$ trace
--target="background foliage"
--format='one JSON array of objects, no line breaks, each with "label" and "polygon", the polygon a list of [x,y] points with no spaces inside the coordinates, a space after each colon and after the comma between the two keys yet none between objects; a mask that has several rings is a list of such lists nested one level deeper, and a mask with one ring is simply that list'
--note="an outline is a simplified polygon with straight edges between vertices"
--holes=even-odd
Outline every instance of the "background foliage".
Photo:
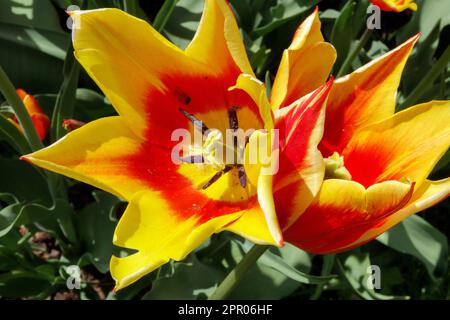
[{"label": "background foliage", "polygon": [[[47,176],[41,171],[17,159],[30,149],[21,133],[0,115],[0,298],[75,299],[205,299],[249,249],[250,243],[230,234],[221,234],[213,237],[182,262],[171,262],[120,293],[112,293],[113,282],[108,272],[111,253],[126,254],[111,244],[114,228],[126,205],[120,199],[73,180],[52,176],[53,192],[48,186]],[[335,256],[313,256],[289,245],[282,249],[272,249],[262,257],[230,298],[343,299],[446,299],[450,298],[450,278],[448,240],[450,233],[449,200],[417,216],[411,217],[374,241],[353,251]],[[204,2],[197,0],[110,1],[104,0],[73,1],[65,0],[1,0],[0,5],[0,63],[15,85],[35,95],[44,110],[52,120],[52,132],[44,143],[48,144],[67,133],[60,127],[63,119],[72,118],[86,122],[115,113],[112,106],[73,58],[65,8],[74,4],[85,8],[120,7],[148,21],[178,46],[185,47],[196,30]],[[231,0],[254,68],[259,78],[271,84],[283,50],[287,47],[297,26],[318,4],[325,38],[336,46],[339,58],[332,74],[336,74],[347,56],[357,44],[365,28],[367,0],[308,0]],[[352,70],[394,47],[420,31],[422,36],[407,65],[400,88],[398,110],[430,99],[450,99],[449,45],[450,21],[450,2],[446,0],[418,0],[418,12],[382,13],[382,30],[376,31],[353,62]],[[371,290],[367,285],[367,268],[372,264],[380,265],[382,271],[381,290]],[[82,267],[82,290],[68,290],[66,284],[71,264]],[[431,177],[438,179],[450,176],[450,153],[446,153]],[[9,105],[2,103],[0,111],[5,117],[10,111]]]}]

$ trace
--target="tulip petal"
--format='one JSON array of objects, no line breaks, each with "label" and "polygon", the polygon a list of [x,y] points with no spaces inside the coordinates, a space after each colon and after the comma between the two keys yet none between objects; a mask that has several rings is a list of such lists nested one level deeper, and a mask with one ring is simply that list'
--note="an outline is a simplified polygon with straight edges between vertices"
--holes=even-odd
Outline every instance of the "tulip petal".
[{"label": "tulip petal", "polygon": [[31,115],[31,119],[33,124],[40,139],[42,141],[44,140],[50,127],[50,121],[48,117],[43,113],[36,113]]},{"label": "tulip petal", "polygon": [[420,188],[415,191],[408,204],[400,210],[387,217],[374,228],[367,228],[365,233],[357,240],[353,243],[348,245],[348,249],[354,248],[367,242],[377,237],[397,224],[409,216],[425,210],[444,200],[450,196],[450,178],[449,178],[437,181],[425,181]]},{"label": "tulip petal", "polygon": [[276,113],[276,128],[279,129],[280,149],[279,169],[274,181],[274,195],[278,217],[283,229],[288,228],[302,214],[318,193],[323,180],[325,167],[322,155],[317,147],[322,138],[324,127],[325,108],[328,95],[333,84],[333,79],[312,93],[298,100],[290,106],[282,109]]},{"label": "tulip petal", "polygon": [[[133,131],[140,136],[148,135],[148,130],[163,130],[157,136],[169,136],[173,130],[182,127],[185,121],[179,111],[180,107],[195,115],[212,111],[222,110],[225,115],[228,108],[232,107],[227,89],[234,84],[241,71],[235,66],[228,64],[220,74],[205,61],[199,61],[173,45],[144,21],[115,9],[102,9],[87,11],[76,11],[71,13],[74,23],[73,40],[76,57],[102,90]],[[216,123],[207,123],[212,129],[221,124],[217,114],[213,116]],[[205,47],[201,57],[211,54],[210,47]],[[218,52],[222,52],[221,42],[216,42]],[[198,45],[194,45],[197,51],[201,49]],[[211,58],[217,59],[216,53]],[[223,25],[220,30],[223,34]],[[209,6],[216,5],[211,2]]]},{"label": "tulip petal", "polygon": [[108,191],[124,199],[128,200],[137,192],[145,187],[144,183],[130,177],[127,169],[135,165],[127,160],[130,154],[136,154],[140,149],[141,141],[128,127],[120,117],[109,117],[94,121],[70,133],[64,138],[53,145],[29,155],[23,156],[22,159],[41,167],[78,180]]},{"label": "tulip petal", "polygon": [[325,42],[321,32],[321,23],[318,16],[318,9],[316,9],[300,26],[296,32],[289,48],[284,51],[282,58],[272,89],[270,102],[274,110],[287,106],[294,102],[301,97],[311,92],[316,89],[326,81],[331,71],[333,65],[336,59],[336,51],[332,45]]},{"label": "tulip petal", "polygon": [[438,161],[449,148],[450,144],[450,101],[433,101],[409,108],[396,114],[392,117],[370,126],[361,131],[353,137],[344,151],[343,155],[345,159],[346,166],[355,181],[367,186],[377,182],[388,180],[396,180],[401,181],[406,180],[415,181],[418,187],[428,176]]},{"label": "tulip petal", "polygon": [[196,217],[185,217],[173,211],[170,205],[156,193],[150,192],[141,192],[134,196],[119,223],[116,229],[114,237],[114,245],[139,251],[127,257],[120,258],[113,256],[110,265],[111,273],[116,282],[116,290],[119,290],[131,284],[171,259],[181,260],[213,234],[220,231],[222,227],[238,219],[241,213],[237,213],[206,219],[200,219]]},{"label": "tulip petal", "polygon": [[[274,177],[270,176],[258,176],[264,180],[258,181],[258,196],[264,195],[264,190],[267,194],[263,199],[272,199],[271,192],[273,192],[274,204],[268,207],[273,208],[270,212],[277,212],[278,222],[282,229],[288,228],[304,211],[313,200],[320,188],[324,174],[324,165],[322,156],[317,147],[322,136],[325,110],[325,102],[333,82],[329,81],[328,83],[290,106],[279,110],[276,114],[276,123],[274,128],[278,130],[279,146],[279,158],[278,171],[274,173]],[[272,236],[261,227],[270,217],[265,217],[262,211],[257,207],[250,209],[238,220],[225,229],[232,231],[254,242],[265,244],[270,243]],[[247,164],[246,171],[256,170]],[[262,199],[260,199],[260,206],[264,208]],[[251,140],[257,137],[253,135]]]},{"label": "tulip petal", "polygon": [[332,179],[324,181],[318,196],[311,205],[285,233],[286,240],[309,252],[322,254],[341,251],[360,237],[369,228],[375,227],[385,218],[405,206],[412,196],[414,189],[414,184],[408,184],[395,181],[388,181],[365,188],[357,182],[344,180]]},{"label": "tulip petal", "polygon": [[218,73],[228,73],[233,70],[240,70],[240,72],[254,75],[247,56],[243,41],[238,28],[235,17],[228,2],[223,0],[205,0],[205,6],[199,27],[192,41],[185,51],[187,55],[207,65]]},{"label": "tulip petal", "polygon": [[256,78],[248,74],[241,74],[238,78],[236,84],[228,90],[232,92],[240,90],[244,92],[252,99],[255,104],[259,109],[259,114],[262,120],[264,125],[264,129],[269,130],[273,129],[273,117],[270,105],[266,95],[265,85],[260,81]]},{"label": "tulip petal", "polygon": [[416,35],[395,49],[374,60],[347,76],[337,79],[331,91],[327,109],[324,137],[319,147],[325,157],[329,157],[335,152],[341,154],[351,137],[360,129],[370,124],[392,116],[395,111],[396,98],[402,72],[408,57],[420,35]]},{"label": "tulip petal", "polygon": [[[246,153],[245,170],[249,179],[252,184],[257,186],[257,202],[245,212],[239,220],[224,229],[241,235],[258,243],[272,244],[282,246],[283,240],[276,213],[272,190],[273,186],[273,171],[278,164],[274,161],[276,157],[277,151],[273,146],[274,138],[272,130],[274,129],[273,118],[268,100],[266,94],[265,87],[263,83],[249,75],[241,75],[238,80],[236,86],[230,88],[231,91],[244,90],[259,107],[261,117],[263,120],[266,132],[257,131],[252,134],[246,149]],[[263,149],[271,154],[267,162],[259,157],[259,152]],[[258,153],[257,158],[253,161],[249,161],[249,152]],[[265,143],[264,148],[260,143]]]},{"label": "tulip petal", "polygon": [[72,38],[75,50],[75,56],[109,99],[120,115],[123,115],[138,135],[146,128],[146,93],[152,88],[163,90],[165,86],[161,79],[163,75],[176,73],[185,70],[195,70],[196,66],[183,52],[172,44],[144,21],[116,9],[98,9],[100,10],[78,11],[70,12],[74,23]]},{"label": "tulip petal", "polygon": [[379,6],[381,10],[386,11],[401,12],[407,9],[412,9],[410,10],[416,11],[417,9],[417,4],[413,2],[415,1],[413,0],[370,0],[374,5]]}]

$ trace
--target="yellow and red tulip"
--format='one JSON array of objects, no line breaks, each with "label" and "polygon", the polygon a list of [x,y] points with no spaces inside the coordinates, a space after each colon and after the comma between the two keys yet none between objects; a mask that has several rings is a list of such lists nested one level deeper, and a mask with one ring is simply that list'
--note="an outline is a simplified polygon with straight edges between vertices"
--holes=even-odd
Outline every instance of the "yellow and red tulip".
[{"label": "yellow and red tulip", "polygon": [[[94,121],[75,130],[54,145],[22,158],[41,167],[93,185],[125,199],[130,204],[116,227],[113,243],[118,246],[136,250],[135,254],[125,257],[112,257],[110,268],[119,290],[172,259],[180,260],[213,234],[227,229],[260,244],[283,245],[282,234],[278,224],[273,197],[273,185],[280,189],[297,186],[306,193],[305,208],[319,190],[323,172],[323,163],[317,148],[322,133],[325,101],[333,82],[327,83],[305,98],[294,102],[275,123],[264,85],[254,78],[232,10],[226,0],[207,0],[198,31],[192,42],[184,51],[177,48],[145,22],[116,9],[71,12],[75,22],[73,38],[76,57],[112,103],[120,115]],[[187,156],[192,161],[172,162],[172,151],[178,142],[171,139],[173,131],[181,128],[193,133],[207,131],[205,126],[223,133],[228,127],[257,130],[249,139],[247,150],[266,134],[272,142],[271,129],[277,129],[281,131],[280,164],[284,168],[275,176],[262,173],[263,163],[236,166],[196,163],[199,157]],[[195,120],[203,121],[200,129]]]},{"label": "yellow and red tulip", "polygon": [[[112,257],[111,272],[117,283],[117,290],[127,286],[171,259],[180,260],[213,234],[227,229],[257,243],[281,246],[284,238],[309,252],[322,253],[342,251],[369,241],[408,215],[424,209],[445,198],[450,193],[450,180],[432,182],[425,179],[450,142],[450,132],[444,120],[449,114],[449,102],[431,102],[394,115],[395,97],[402,70],[416,38],[344,78],[325,83],[336,57],[335,49],[322,38],[317,9],[299,28],[290,47],[284,54],[268,103],[263,84],[254,78],[233,14],[225,0],[207,0],[199,29],[191,44],[183,51],[175,47],[145,22],[114,9],[73,12],[76,23],[73,36],[76,57],[114,105],[120,116],[100,119],[74,130],[54,145],[22,158],[39,166],[99,187],[128,201],[129,205],[115,230],[114,245],[138,251],[127,257]],[[277,174],[263,174],[261,163],[236,166],[203,163],[193,154],[179,164],[172,161],[172,151],[178,143],[170,138],[176,129],[205,133],[208,126],[222,133],[229,128],[255,129],[246,150],[260,137],[275,129],[279,131],[279,143],[273,151],[279,153]],[[199,127],[194,120],[200,120],[205,126]]]},{"label": "yellow and red tulip", "polygon": [[[17,89],[16,92],[22,101],[30,117],[38,135],[42,142],[44,140],[47,134],[50,127],[50,121],[46,114],[42,110],[34,96],[31,95],[21,89]],[[20,126],[19,122],[16,117],[13,117],[12,121],[21,131],[22,129]]]},{"label": "yellow and red tulip", "polygon": [[402,12],[403,11],[409,9],[415,11],[417,10],[417,4],[413,1],[415,0],[370,0],[370,2],[374,5],[378,6],[381,10],[386,11]]},{"label": "yellow and red tulip", "polygon": [[[395,114],[397,90],[405,63],[419,36],[415,36],[395,49],[346,76],[336,80],[328,98],[324,135],[319,148],[325,159],[325,177],[320,192],[308,208],[298,208],[299,195],[274,194],[277,214],[286,240],[309,252],[322,254],[345,251],[368,242],[410,215],[426,209],[449,196],[450,192],[450,178],[439,181],[428,181],[428,176],[437,162],[450,146],[450,101],[435,101],[415,106]],[[289,103],[289,92],[302,91],[297,79],[290,83],[285,76],[282,85],[277,86],[283,90],[271,92],[280,102],[273,105],[276,115],[285,109],[284,100]],[[288,66],[282,65],[283,70],[289,70],[291,74],[300,74],[302,66],[295,61],[291,61]],[[327,62],[311,60],[317,65],[308,68],[320,70]],[[292,223],[285,223],[293,214],[298,218]]]}]

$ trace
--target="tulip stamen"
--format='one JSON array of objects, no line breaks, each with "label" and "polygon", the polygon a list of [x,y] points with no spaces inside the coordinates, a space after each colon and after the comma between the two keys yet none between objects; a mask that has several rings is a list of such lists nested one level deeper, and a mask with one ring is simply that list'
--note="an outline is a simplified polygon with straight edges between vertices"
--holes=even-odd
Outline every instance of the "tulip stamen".
[{"label": "tulip stamen", "polygon": [[[234,150],[233,164],[227,164],[210,179],[207,183],[203,185],[202,189],[205,190],[220,179],[225,174],[235,168],[237,169],[238,177],[240,185],[245,189],[247,186],[247,175],[243,164],[238,161],[239,155],[245,153],[245,146],[248,144],[250,136],[246,136],[244,149],[240,147],[236,133],[239,129],[239,123],[237,113],[238,107],[232,107],[227,111],[229,128],[233,133],[232,151]],[[185,117],[191,121],[196,129],[202,132],[203,135],[207,138],[211,138],[210,145],[214,138],[210,134],[214,133],[214,130],[210,130],[207,125],[202,122],[194,115],[182,108],[178,109]],[[208,153],[196,154],[180,158],[180,161],[191,164],[198,164],[211,163],[207,160],[211,158],[207,148],[202,151]]]},{"label": "tulip stamen", "polygon": [[242,164],[237,166],[238,170],[238,178],[239,176],[240,185],[244,188],[246,188],[247,184],[247,177],[244,166]]},{"label": "tulip stamen", "polygon": [[183,109],[184,108],[179,108],[179,111],[188,119],[192,122],[195,128],[202,132],[202,133],[205,137],[206,135],[209,130],[209,129],[205,124],[192,114]]},{"label": "tulip stamen", "polygon": [[218,172],[204,185],[203,185],[202,189],[205,190],[211,186],[213,184],[218,181],[220,177],[226,173],[227,173],[233,169],[235,167],[232,165],[227,165],[223,170]]},{"label": "tulip stamen", "polygon": [[193,155],[185,157],[180,157],[179,160],[186,163],[193,164],[195,163],[200,164],[205,162],[203,155]]}]

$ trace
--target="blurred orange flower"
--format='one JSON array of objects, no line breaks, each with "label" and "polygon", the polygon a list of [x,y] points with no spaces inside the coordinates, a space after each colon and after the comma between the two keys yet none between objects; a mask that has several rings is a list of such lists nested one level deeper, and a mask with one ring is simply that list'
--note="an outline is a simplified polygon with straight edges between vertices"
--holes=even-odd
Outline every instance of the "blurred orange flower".
[{"label": "blurred orange flower", "polygon": [[[50,121],[46,114],[42,110],[34,96],[30,95],[22,89],[17,89],[16,92],[22,101],[25,106],[39,137],[42,141],[44,140],[50,127]],[[22,132],[22,129],[17,118],[14,116],[12,121]]]},{"label": "blurred orange flower", "polygon": [[412,0],[370,0],[372,4],[376,5],[376,6],[380,7],[380,9],[384,11],[388,11],[401,12],[408,9],[415,11],[417,10],[417,4]]}]

